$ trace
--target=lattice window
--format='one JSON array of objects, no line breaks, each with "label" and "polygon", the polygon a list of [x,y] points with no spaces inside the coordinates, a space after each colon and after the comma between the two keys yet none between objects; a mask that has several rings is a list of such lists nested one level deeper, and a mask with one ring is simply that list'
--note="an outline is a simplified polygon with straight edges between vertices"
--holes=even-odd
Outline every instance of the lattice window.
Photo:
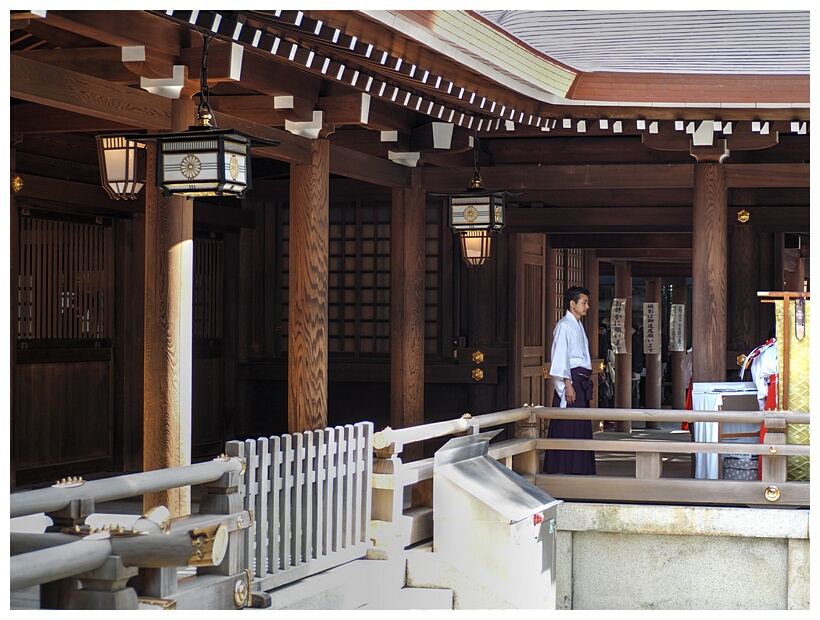
[{"label": "lattice window", "polygon": [[439,287],[441,263],[440,258],[440,225],[441,211],[438,207],[426,208],[425,215],[425,287],[424,310],[424,349],[425,355],[434,356],[441,353],[441,339],[439,317],[439,308],[441,304],[441,292]]},{"label": "lattice window", "polygon": [[[385,356],[390,354],[391,218],[391,204],[356,203],[344,205],[331,205],[329,216],[328,347],[330,353],[355,356]],[[425,242],[424,344],[425,355],[438,355],[441,350],[441,328],[438,317],[441,296],[440,287],[439,208],[426,209]],[[280,311],[279,349],[283,354],[288,348],[289,213],[286,207],[283,214],[281,251],[282,283],[279,293]]]},{"label": "lattice window", "polygon": [[111,299],[111,278],[107,271],[106,242],[110,228],[102,224],[65,221],[25,216],[20,218],[20,235],[17,308],[17,339],[85,339],[94,340],[110,338],[111,328],[107,306]]},{"label": "lattice window", "polygon": [[566,287],[579,286],[588,287],[584,281],[584,252],[580,249],[566,249]]},{"label": "lattice window", "polygon": [[[543,323],[543,301],[541,296],[543,276],[543,271],[541,265],[524,264],[524,273],[523,328],[524,346],[538,346],[542,343]],[[538,295],[531,294],[538,290]]]},{"label": "lattice window", "polygon": [[390,354],[390,205],[377,205],[357,203],[351,207],[330,207],[328,313],[329,352],[359,355]]},{"label": "lattice window", "polygon": [[565,315],[564,302],[565,280],[566,267],[565,269],[565,250],[559,249],[553,249],[555,261],[555,274],[552,309],[553,317],[555,322],[559,321]]},{"label": "lattice window", "polygon": [[206,239],[196,237],[194,241],[193,337],[200,339],[217,340],[222,338],[223,310],[224,255],[224,240],[213,238]]},{"label": "lattice window", "polygon": [[562,318],[566,312],[564,305],[564,293],[567,288],[573,286],[580,286],[589,287],[584,281],[584,251],[580,249],[554,249],[555,265],[555,286],[552,311],[556,322]]}]

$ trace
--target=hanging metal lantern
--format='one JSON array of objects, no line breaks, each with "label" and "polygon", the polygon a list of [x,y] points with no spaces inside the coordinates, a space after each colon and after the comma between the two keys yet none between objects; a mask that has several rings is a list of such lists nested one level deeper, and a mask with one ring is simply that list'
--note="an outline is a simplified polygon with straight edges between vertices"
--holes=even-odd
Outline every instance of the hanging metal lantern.
[{"label": "hanging metal lantern", "polygon": [[187,132],[155,136],[157,147],[157,184],[165,195],[180,195],[188,197],[213,196],[232,196],[243,198],[251,186],[250,167],[250,138],[232,130],[200,130],[193,127]]},{"label": "hanging metal lantern", "polygon": [[104,135],[96,137],[102,186],[112,199],[135,199],[142,188],[145,180],[144,159],[139,157],[139,151],[145,148],[144,144],[130,140],[120,135]]},{"label": "hanging metal lantern", "polygon": [[491,233],[502,231],[505,225],[506,191],[485,192],[480,174],[478,160],[478,140],[476,135],[474,142],[474,177],[468,189],[462,193],[448,195],[449,226],[455,233],[460,235],[462,258],[469,267],[482,266],[490,256],[491,244]]},{"label": "hanging metal lantern", "polygon": [[252,185],[250,145],[277,146],[279,141],[252,137],[234,130],[219,130],[214,121],[214,116],[209,104],[209,88],[207,82],[208,47],[213,35],[204,40],[199,99],[195,124],[183,132],[147,135],[143,134],[98,137],[100,165],[103,185],[113,198],[127,197],[134,198],[144,183],[135,181],[131,169],[136,170],[136,148],[128,145],[143,147],[150,142],[156,143],[157,151],[157,184],[166,196],[177,195],[189,197],[228,196],[243,198]]}]

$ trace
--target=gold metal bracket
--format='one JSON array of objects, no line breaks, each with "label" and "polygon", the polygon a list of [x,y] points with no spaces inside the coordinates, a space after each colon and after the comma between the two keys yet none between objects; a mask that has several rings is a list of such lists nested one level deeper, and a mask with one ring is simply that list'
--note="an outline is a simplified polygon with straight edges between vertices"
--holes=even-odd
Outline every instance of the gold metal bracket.
[{"label": "gold metal bracket", "polygon": [[251,571],[247,568],[244,572],[244,579],[240,578],[236,581],[234,591],[234,601],[237,607],[246,607],[250,605],[251,597]]},{"label": "gold metal bracket", "polygon": [[219,524],[201,528],[194,529],[190,533],[194,549],[189,558],[189,566],[215,566],[220,564],[224,558],[227,550],[229,537],[228,534],[228,529],[225,523],[219,523]]},{"label": "gold metal bracket", "polygon": [[771,485],[766,488],[764,495],[765,499],[771,502],[775,502],[780,499],[781,493],[777,486]]}]

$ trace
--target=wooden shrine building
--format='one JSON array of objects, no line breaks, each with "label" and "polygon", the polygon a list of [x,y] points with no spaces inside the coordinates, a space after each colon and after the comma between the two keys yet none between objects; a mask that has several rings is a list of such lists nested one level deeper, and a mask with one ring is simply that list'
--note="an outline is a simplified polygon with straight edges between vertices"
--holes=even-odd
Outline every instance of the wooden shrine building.
[{"label": "wooden shrine building", "polygon": [[[736,357],[764,341],[774,326],[773,313],[756,292],[809,289],[809,106],[808,11],[650,13],[621,16],[658,43],[649,60],[629,55],[629,38],[609,39],[602,27],[616,17],[593,11],[551,12],[564,23],[542,23],[529,11],[136,11],[10,11],[10,143],[9,278],[11,484],[13,489],[79,475],[89,476],[170,466],[217,455],[227,440],[299,431],[364,420],[396,428],[545,401],[550,342],[566,285],[583,284],[592,291],[592,310],[586,326],[595,358],[598,318],[608,316],[612,297],[628,299],[627,314],[640,316],[637,300],[685,304],[695,381],[723,381],[737,376]],[[113,199],[102,185],[96,137],[186,132],[198,119],[205,98],[217,127],[251,136],[251,182],[246,197],[165,195],[157,186],[157,144],[138,150],[146,174],[134,199]],[[490,234],[490,256],[482,266],[468,267],[450,224],[447,195],[464,192],[478,172],[487,192],[507,192],[503,231]],[[662,29],[679,29],[711,64],[684,65],[688,51],[660,39]],[[616,381],[616,403],[629,408],[629,381]],[[619,378],[629,372],[629,353],[618,357]],[[578,54],[583,41],[597,43],[586,57]],[[663,353],[669,368],[679,367],[680,358]],[[677,382],[670,403],[683,408]]]}]

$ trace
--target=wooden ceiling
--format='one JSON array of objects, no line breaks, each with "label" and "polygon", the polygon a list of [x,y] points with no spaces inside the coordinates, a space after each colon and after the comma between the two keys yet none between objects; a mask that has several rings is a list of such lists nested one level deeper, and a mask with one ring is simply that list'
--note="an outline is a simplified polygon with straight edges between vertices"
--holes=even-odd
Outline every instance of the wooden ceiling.
[{"label": "wooden ceiling", "polygon": [[[171,125],[171,100],[159,93],[190,97],[197,95],[204,37],[215,34],[208,56],[210,102],[220,126],[282,141],[279,147],[255,149],[255,192],[288,177],[290,163],[308,162],[310,138],[325,137],[330,141],[333,182],[355,179],[386,189],[409,186],[412,170],[418,170],[427,192],[462,191],[473,177],[473,142],[477,139],[484,187],[511,191],[507,231],[549,231],[556,246],[597,248],[604,257],[634,246],[635,260],[686,260],[690,254],[693,168],[701,151],[725,147],[730,209],[750,211],[752,224],[773,232],[809,232],[809,107],[801,104],[757,104],[748,100],[756,91],[772,100],[768,82],[755,75],[739,75],[722,84],[712,76],[685,78],[687,93],[700,87],[700,99],[678,107],[652,105],[651,97],[626,104],[572,100],[573,89],[596,76],[555,64],[573,83],[556,104],[546,90],[563,88],[540,71],[540,55],[512,41],[506,56],[482,73],[475,46],[435,37],[434,21],[460,28],[474,20],[481,34],[488,28],[482,19],[463,11],[374,12],[314,11],[11,11],[11,130],[17,141],[17,169],[49,170],[47,163],[65,153],[76,161],[59,172],[93,194],[93,137],[98,132],[127,129],[168,130]],[[517,63],[532,67],[531,88],[515,88],[499,68]],[[808,76],[781,76],[783,88],[808,96]],[[641,82],[641,74],[623,74],[620,88]],[[654,83],[657,95],[658,76],[642,76]],[[388,27],[391,18],[408,26]],[[119,203],[107,209],[134,209]]]}]

